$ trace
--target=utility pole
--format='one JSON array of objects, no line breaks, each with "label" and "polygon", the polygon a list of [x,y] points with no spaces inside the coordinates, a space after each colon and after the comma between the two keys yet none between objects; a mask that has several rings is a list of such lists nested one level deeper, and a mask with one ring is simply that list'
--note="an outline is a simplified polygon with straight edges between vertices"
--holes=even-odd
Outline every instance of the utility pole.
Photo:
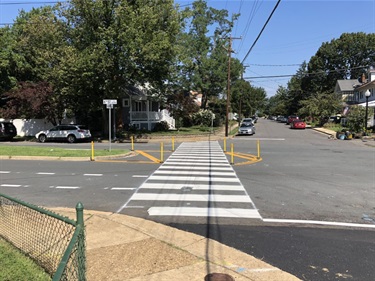
[{"label": "utility pole", "polygon": [[239,38],[234,38],[230,35],[228,39],[229,39],[229,43],[228,54],[229,58],[228,61],[228,74],[227,87],[227,91],[226,110],[226,114],[225,133],[226,138],[228,135],[229,117],[230,105],[230,75],[231,57],[231,53],[233,52],[232,47],[232,40],[235,39],[241,39],[241,37]]}]

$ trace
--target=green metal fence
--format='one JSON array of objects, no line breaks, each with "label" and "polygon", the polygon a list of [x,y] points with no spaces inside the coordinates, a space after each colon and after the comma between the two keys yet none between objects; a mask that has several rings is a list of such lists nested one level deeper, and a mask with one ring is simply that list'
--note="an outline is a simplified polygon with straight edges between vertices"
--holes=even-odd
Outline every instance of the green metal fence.
[{"label": "green metal fence", "polygon": [[75,221],[47,210],[0,193],[0,236],[12,244],[26,255],[33,259],[38,264],[51,276],[53,281],[64,280],[77,280],[81,281],[86,280],[86,256],[85,235],[83,215],[83,205],[79,202],[76,207],[77,217]]}]

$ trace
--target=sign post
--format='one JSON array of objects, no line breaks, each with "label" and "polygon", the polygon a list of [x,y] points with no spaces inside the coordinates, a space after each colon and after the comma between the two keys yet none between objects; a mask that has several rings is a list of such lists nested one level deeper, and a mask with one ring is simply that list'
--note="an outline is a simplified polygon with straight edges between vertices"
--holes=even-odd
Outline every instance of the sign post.
[{"label": "sign post", "polygon": [[103,104],[105,104],[107,109],[109,109],[109,127],[108,125],[109,131],[109,151],[111,151],[111,130],[112,132],[111,123],[111,109],[114,107],[112,106],[117,104],[117,100],[113,99],[104,99],[103,102]]}]

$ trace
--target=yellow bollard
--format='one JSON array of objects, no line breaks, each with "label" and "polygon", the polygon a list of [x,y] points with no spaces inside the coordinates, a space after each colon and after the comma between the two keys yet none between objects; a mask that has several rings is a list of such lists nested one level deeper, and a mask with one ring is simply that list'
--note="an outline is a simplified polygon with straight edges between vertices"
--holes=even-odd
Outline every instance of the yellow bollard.
[{"label": "yellow bollard", "polygon": [[160,147],[161,156],[159,157],[161,158],[160,161],[162,164],[163,162],[163,153],[164,155],[163,148],[163,142],[161,142]]},{"label": "yellow bollard", "polygon": [[172,136],[172,152],[175,150],[174,145],[174,136]]},{"label": "yellow bollard", "polygon": [[134,151],[134,136],[131,136],[131,151]]},{"label": "yellow bollard", "polygon": [[232,142],[231,144],[231,165],[235,164],[234,163],[234,146]]},{"label": "yellow bollard", "polygon": [[94,161],[94,143],[95,142],[91,141],[91,161]]},{"label": "yellow bollard", "polygon": [[225,153],[226,151],[226,138],[224,136],[224,149],[223,147]]},{"label": "yellow bollard", "polygon": [[260,159],[260,142],[261,141],[257,140],[257,153],[258,151],[257,159]]}]

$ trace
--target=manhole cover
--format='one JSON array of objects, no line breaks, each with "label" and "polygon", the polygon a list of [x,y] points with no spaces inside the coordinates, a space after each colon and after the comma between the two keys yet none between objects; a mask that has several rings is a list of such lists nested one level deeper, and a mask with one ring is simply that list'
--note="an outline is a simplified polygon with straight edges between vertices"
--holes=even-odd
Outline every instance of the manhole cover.
[{"label": "manhole cover", "polygon": [[204,281],[235,281],[235,279],[231,276],[227,274],[219,273],[213,273],[206,275]]},{"label": "manhole cover", "polygon": [[183,186],[181,189],[182,192],[190,192],[194,189],[192,187],[188,186]]}]

